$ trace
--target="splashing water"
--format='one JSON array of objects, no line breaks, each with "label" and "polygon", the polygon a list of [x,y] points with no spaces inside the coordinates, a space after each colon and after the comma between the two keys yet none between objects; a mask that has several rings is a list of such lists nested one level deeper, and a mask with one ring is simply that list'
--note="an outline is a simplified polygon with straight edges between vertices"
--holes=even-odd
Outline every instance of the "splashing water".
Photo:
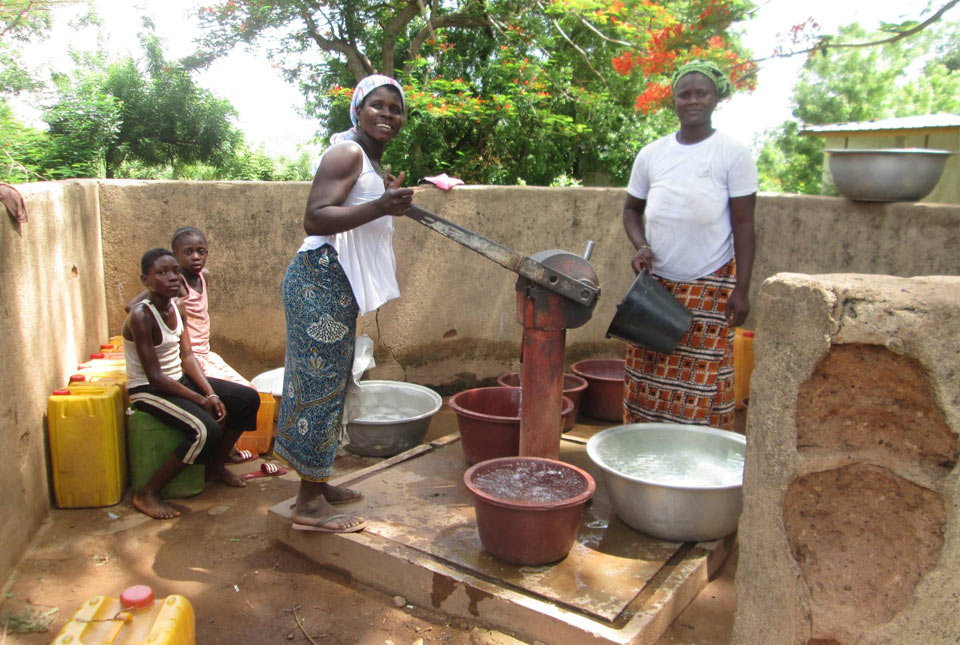
[{"label": "splashing water", "polygon": [[571,469],[535,462],[521,462],[495,467],[477,474],[473,480],[474,486],[488,495],[506,501],[532,503],[556,503],[576,496],[586,490],[587,485],[582,476]]},{"label": "splashing water", "polygon": [[736,450],[727,450],[722,455],[691,450],[677,450],[660,453],[623,451],[618,446],[611,444],[609,448],[603,445],[597,454],[608,469],[625,476],[667,486],[694,487],[725,487],[742,485],[742,477],[744,464],[744,454]]},{"label": "splashing water", "polygon": [[392,422],[396,422],[421,416],[425,413],[422,408],[397,406],[395,404],[379,405],[364,403],[361,408],[359,416],[353,420],[370,423]]}]

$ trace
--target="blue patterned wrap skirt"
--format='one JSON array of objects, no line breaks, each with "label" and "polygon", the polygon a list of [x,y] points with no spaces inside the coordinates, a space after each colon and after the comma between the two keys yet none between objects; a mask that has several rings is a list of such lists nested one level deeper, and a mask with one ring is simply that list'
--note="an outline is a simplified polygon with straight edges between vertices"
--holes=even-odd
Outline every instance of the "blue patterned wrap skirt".
[{"label": "blue patterned wrap skirt", "polygon": [[324,482],[330,478],[339,442],[344,401],[353,363],[356,325],[359,310],[348,280],[332,247],[325,245],[317,249],[297,253],[283,279],[282,296],[286,320],[286,347],[283,394],[278,417],[274,454],[307,481]]}]

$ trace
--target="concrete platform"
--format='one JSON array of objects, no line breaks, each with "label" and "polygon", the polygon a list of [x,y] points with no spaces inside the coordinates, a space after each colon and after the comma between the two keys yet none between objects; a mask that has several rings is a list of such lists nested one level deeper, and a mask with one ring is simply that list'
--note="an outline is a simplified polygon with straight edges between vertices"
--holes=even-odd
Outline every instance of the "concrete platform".
[{"label": "concrete platform", "polygon": [[640,534],[619,521],[610,504],[601,475],[586,455],[584,439],[564,436],[560,458],[590,472],[597,479],[597,493],[585,511],[576,542],[566,560],[543,567],[522,567],[503,563],[484,552],[476,529],[473,501],[461,478],[467,467],[456,435],[450,435],[334,481],[362,491],[365,499],[349,508],[369,522],[365,531],[351,534],[318,534],[290,529],[292,498],[271,508],[267,528],[272,538],[317,563],[342,570],[354,578],[392,594],[404,596],[410,603],[443,611],[449,615],[477,620],[525,639],[553,643],[654,643],[724,562],[733,544],[733,537],[708,543],[684,544],[661,541]]}]

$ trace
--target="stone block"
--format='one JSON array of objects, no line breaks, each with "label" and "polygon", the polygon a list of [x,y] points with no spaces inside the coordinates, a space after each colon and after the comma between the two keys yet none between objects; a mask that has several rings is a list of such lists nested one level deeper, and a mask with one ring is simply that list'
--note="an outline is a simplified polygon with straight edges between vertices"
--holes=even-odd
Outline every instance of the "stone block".
[{"label": "stone block", "polygon": [[956,643],[960,632],[960,578],[960,518],[957,511],[960,488],[957,467],[960,419],[960,278],[942,276],[907,278],[855,274],[807,275],[780,273],[764,281],[756,307],[758,327],[747,430],[748,441],[743,491],[734,640],[737,644]]}]

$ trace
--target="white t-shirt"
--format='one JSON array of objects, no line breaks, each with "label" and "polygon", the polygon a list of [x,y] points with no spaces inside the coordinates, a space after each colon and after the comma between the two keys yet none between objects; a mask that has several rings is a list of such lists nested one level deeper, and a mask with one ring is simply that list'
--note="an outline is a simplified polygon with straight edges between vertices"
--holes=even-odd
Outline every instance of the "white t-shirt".
[{"label": "white t-shirt", "polygon": [[654,255],[653,273],[673,281],[689,281],[710,275],[734,257],[733,236],[728,198],[745,196],[758,192],[757,170],[749,149],[722,133],[716,132],[702,142],[689,145],[680,144],[673,133],[649,144],[640,151],[634,162],[627,192],[636,198],[646,200],[644,215],[645,235]]},{"label": "white t-shirt", "polygon": [[[400,292],[396,277],[396,264],[392,241],[394,230],[393,216],[385,215],[348,231],[344,231],[331,236],[313,235],[306,237],[298,252],[304,252],[329,244],[336,249],[340,263],[349,281],[361,314],[365,314],[375,310],[387,301],[400,297]],[[362,171],[342,205],[349,207],[378,199],[385,191],[382,178],[375,170],[362,148],[354,141],[344,141],[327,149],[323,154],[339,146],[348,145],[357,146],[363,154]]]}]

